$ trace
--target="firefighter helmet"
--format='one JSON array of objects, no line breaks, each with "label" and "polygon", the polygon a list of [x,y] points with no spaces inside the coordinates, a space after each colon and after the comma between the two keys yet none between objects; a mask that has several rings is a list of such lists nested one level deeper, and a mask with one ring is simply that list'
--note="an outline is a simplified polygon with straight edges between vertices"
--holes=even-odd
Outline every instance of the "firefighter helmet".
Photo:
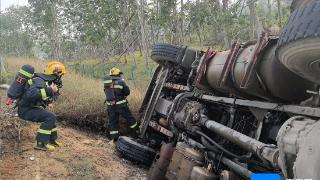
[{"label": "firefighter helmet", "polygon": [[109,75],[112,76],[118,76],[124,73],[122,72],[121,71],[121,70],[115,67],[113,67],[110,71]]},{"label": "firefighter helmet", "polygon": [[52,75],[55,74],[59,76],[66,74],[66,69],[63,63],[56,61],[51,61],[53,62],[49,62],[46,67],[44,71],[44,74],[48,75]]}]

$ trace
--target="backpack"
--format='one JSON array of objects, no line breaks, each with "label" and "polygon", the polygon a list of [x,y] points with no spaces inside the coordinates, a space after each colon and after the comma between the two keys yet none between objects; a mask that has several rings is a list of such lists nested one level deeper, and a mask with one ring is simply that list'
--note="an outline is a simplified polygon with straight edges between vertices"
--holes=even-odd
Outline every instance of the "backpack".
[{"label": "backpack", "polygon": [[27,84],[28,80],[33,78],[34,74],[34,67],[33,67],[30,65],[23,65],[15,77],[15,78],[7,92],[7,95],[11,100],[12,101],[20,99],[25,91],[25,85]]}]

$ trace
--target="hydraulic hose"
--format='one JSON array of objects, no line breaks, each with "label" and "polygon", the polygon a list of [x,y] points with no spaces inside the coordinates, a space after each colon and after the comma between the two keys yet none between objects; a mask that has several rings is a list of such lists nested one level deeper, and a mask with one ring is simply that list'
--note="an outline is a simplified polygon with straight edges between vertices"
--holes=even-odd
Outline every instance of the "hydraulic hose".
[{"label": "hydraulic hose", "polygon": [[[232,170],[238,174],[244,177],[249,178],[253,175],[253,172],[252,172],[246,168],[243,167],[231,160],[227,158],[223,157],[221,157],[221,162],[227,166]],[[215,159],[219,157],[213,152],[212,152],[207,153],[213,158]]]}]

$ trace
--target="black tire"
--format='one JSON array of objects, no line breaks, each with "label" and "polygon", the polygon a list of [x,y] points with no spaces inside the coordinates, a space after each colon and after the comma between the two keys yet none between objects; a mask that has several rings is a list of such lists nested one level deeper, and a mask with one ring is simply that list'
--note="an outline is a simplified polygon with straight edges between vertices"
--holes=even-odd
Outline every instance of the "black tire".
[{"label": "black tire", "polygon": [[185,51],[183,58],[181,62],[181,67],[182,67],[188,70],[189,69],[191,69],[191,66],[194,61],[195,61],[196,55],[196,50],[189,48],[188,47]]},{"label": "black tire", "polygon": [[306,5],[307,3],[314,2],[314,0],[293,0],[290,8],[291,9],[291,13],[292,12],[297,9]]},{"label": "black tire", "polygon": [[120,136],[117,143],[117,148],[118,152],[126,158],[132,161],[143,164],[149,166],[151,165],[153,161],[156,154],[156,151],[153,149],[147,146],[141,144],[137,142],[132,138],[124,136]]},{"label": "black tire", "polygon": [[181,57],[180,57],[183,50],[183,48],[181,48],[178,46],[167,44],[156,44],[155,46],[154,44],[151,54],[151,58],[159,64],[162,65],[168,62],[175,64],[179,64],[181,61]]},{"label": "black tire", "polygon": [[320,2],[311,2],[306,5],[295,10],[290,17],[288,22],[283,31],[279,39],[278,43],[277,52],[277,56],[283,65],[293,72],[304,78],[316,83],[320,83],[320,23],[319,19],[320,15]]}]

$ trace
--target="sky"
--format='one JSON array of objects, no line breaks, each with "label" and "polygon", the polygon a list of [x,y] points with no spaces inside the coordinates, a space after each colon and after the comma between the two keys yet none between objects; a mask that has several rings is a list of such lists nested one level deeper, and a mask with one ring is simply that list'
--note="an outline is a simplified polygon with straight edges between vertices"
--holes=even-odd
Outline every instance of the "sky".
[{"label": "sky", "polygon": [[0,0],[1,10],[3,10],[11,6],[12,5],[24,5],[28,4],[28,0]]}]

